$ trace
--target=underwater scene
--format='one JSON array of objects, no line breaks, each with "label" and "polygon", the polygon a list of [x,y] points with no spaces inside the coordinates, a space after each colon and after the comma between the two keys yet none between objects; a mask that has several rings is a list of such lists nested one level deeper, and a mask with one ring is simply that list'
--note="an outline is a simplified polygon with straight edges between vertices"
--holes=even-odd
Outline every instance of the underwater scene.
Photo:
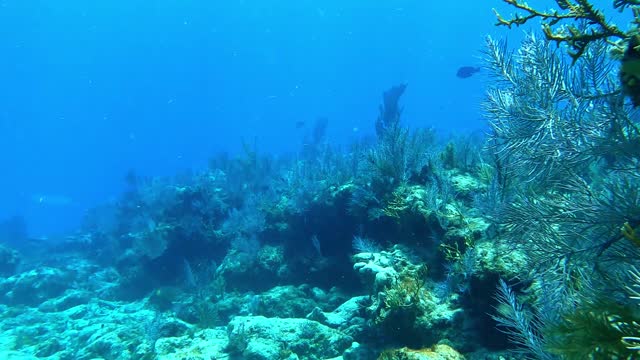
[{"label": "underwater scene", "polygon": [[91,360],[234,360],[401,360],[640,359],[640,0],[457,1],[291,0],[58,0],[0,0],[0,161],[5,174],[0,181],[0,360],[29,359]]}]

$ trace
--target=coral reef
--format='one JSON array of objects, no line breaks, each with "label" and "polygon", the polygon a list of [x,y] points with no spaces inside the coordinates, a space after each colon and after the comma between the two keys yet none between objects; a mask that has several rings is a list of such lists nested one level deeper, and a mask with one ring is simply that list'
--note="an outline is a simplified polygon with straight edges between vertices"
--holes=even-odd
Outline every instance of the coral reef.
[{"label": "coral reef", "polygon": [[[404,127],[400,102],[407,85],[394,86],[384,93],[373,139],[355,142],[349,150],[335,147],[326,140],[327,119],[319,119],[306,147],[295,157],[277,157],[258,152],[255,145],[245,144],[239,156],[216,155],[205,169],[172,177],[144,179],[129,175],[129,190],[116,201],[88,212],[83,228],[63,241],[42,244],[39,252],[26,252],[8,242],[0,250],[0,329],[0,352],[13,356],[70,359],[201,359],[224,358],[269,359],[383,359],[540,358],[635,357],[640,336],[637,312],[639,255],[640,201],[639,189],[640,135],[631,105],[626,103],[615,75],[617,60],[609,56],[607,42],[595,39],[576,49],[574,65],[566,63],[552,41],[530,33],[514,55],[503,42],[487,39],[487,73],[496,80],[489,85],[484,108],[491,129],[487,137],[474,134],[443,139],[432,130]],[[516,18],[512,24],[547,15],[533,11],[525,18]],[[570,11],[594,11],[578,1]]]}]

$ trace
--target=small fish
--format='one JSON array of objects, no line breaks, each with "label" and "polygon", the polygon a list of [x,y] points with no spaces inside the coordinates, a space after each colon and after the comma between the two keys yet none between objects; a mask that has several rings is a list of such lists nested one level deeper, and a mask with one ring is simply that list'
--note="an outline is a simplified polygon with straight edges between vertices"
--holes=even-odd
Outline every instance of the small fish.
[{"label": "small fish", "polygon": [[300,129],[304,127],[305,125],[305,121],[303,120],[298,120],[300,121],[296,121],[295,124],[296,129]]},{"label": "small fish", "polygon": [[468,78],[472,76],[476,73],[480,71],[482,69],[479,67],[465,66],[461,66],[463,67],[458,68],[456,75],[459,78]]},{"label": "small fish", "polygon": [[63,195],[38,194],[37,194],[31,196],[31,200],[36,204],[42,206],[52,206],[56,207],[72,205],[73,201],[70,197]]}]

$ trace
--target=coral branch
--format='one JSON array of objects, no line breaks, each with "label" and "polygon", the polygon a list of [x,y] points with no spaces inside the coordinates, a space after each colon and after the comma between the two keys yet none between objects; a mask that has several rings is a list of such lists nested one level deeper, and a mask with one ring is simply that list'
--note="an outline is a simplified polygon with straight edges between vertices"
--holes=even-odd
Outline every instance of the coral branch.
[{"label": "coral branch", "polygon": [[[533,8],[524,2],[517,0],[502,0],[508,4],[522,11],[524,15],[517,13],[510,18],[504,18],[494,9],[498,21],[496,25],[509,27],[522,25],[532,19],[539,18],[542,22],[543,32],[547,38],[559,44],[566,43],[572,49],[569,53],[574,63],[582,56],[589,44],[599,40],[624,39],[629,38],[629,33],[623,31],[616,25],[608,21],[602,11],[598,10],[587,0],[556,0],[557,5],[561,8],[562,12],[556,10],[542,11]],[[614,6],[620,10],[628,6],[635,6],[638,0],[617,0]],[[581,26],[571,24],[555,27],[562,21],[567,19],[577,21]]]}]

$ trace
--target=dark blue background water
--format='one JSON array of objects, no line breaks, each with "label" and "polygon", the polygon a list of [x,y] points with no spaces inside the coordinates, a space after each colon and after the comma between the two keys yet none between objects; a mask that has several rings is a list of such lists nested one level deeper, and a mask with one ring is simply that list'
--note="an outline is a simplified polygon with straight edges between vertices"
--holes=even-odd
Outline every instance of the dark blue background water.
[{"label": "dark blue background water", "polygon": [[25,215],[33,237],[75,228],[85,208],[115,198],[124,186],[124,175],[130,168],[143,175],[173,174],[183,169],[206,167],[208,157],[219,150],[238,151],[242,139],[257,143],[264,152],[296,151],[306,129],[296,129],[296,122],[303,121],[310,125],[319,115],[329,118],[329,138],[338,144],[372,133],[383,89],[408,81],[403,121],[413,126],[431,126],[447,131],[483,128],[479,110],[485,80],[482,75],[460,80],[455,75],[458,66],[478,65],[486,34],[505,36],[506,29],[496,28],[491,6],[484,1],[315,1],[303,0],[207,1],[146,0],[44,1],[6,0],[0,2],[0,162],[0,218],[15,214]]}]

